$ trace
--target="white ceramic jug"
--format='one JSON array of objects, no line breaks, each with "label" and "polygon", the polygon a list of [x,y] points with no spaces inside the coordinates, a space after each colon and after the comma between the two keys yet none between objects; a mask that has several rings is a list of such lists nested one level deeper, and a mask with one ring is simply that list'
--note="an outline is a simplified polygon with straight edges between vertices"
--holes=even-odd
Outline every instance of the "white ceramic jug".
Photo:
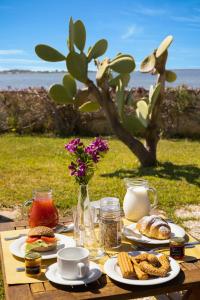
[{"label": "white ceramic jug", "polygon": [[[123,207],[124,213],[126,218],[132,221],[136,222],[144,216],[149,215],[150,211],[151,208],[155,208],[156,207],[158,202],[157,199],[157,193],[155,189],[151,187],[149,187],[148,182],[147,180],[139,179],[133,179],[125,178],[124,180],[126,184],[127,188],[127,190],[126,194],[124,198]],[[154,193],[154,202],[152,206],[150,203],[150,199],[149,201],[148,192],[150,191]]]}]

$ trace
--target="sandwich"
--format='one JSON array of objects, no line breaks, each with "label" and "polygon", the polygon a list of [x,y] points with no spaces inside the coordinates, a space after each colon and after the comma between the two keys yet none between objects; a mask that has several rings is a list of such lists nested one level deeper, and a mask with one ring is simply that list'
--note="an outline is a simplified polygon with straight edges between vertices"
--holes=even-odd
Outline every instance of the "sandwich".
[{"label": "sandwich", "polygon": [[28,237],[26,241],[26,252],[32,251],[43,252],[54,250],[56,249],[57,245],[57,240],[52,229],[48,227],[44,226],[36,226],[38,227],[31,228],[29,232],[28,233]]}]

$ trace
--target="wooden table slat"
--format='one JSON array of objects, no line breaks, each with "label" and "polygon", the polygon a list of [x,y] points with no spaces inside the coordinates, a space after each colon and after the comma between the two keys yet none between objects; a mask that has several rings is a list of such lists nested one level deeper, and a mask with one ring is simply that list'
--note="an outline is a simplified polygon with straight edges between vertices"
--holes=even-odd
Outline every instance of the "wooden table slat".
[{"label": "wooden table slat", "polygon": [[32,293],[45,292],[44,284],[39,282],[40,283],[32,283],[30,284],[30,288]]}]

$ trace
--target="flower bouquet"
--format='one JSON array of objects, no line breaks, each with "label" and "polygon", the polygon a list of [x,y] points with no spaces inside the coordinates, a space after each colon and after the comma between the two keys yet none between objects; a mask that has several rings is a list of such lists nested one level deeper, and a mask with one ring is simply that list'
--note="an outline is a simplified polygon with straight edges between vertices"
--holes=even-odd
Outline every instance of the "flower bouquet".
[{"label": "flower bouquet", "polygon": [[78,246],[82,246],[87,244],[94,244],[95,237],[94,230],[94,226],[91,213],[90,202],[88,192],[88,184],[94,173],[97,164],[109,149],[106,141],[98,137],[87,146],[84,145],[79,138],[74,139],[64,146],[69,153],[72,159],[71,163],[69,166],[70,174],[75,177],[75,181],[79,184],[79,193],[78,202],[74,217],[75,221],[75,238]]}]

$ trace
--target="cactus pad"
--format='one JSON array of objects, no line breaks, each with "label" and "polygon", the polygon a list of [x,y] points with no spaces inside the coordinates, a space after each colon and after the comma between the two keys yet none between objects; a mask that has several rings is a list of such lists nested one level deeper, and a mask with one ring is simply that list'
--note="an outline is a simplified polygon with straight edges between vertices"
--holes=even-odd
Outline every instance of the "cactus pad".
[{"label": "cactus pad", "polygon": [[173,37],[174,36],[170,35],[168,36],[163,40],[159,46],[156,51],[156,58],[159,58],[168,48],[172,42],[173,41]]},{"label": "cactus pad", "polygon": [[76,82],[73,77],[69,74],[66,74],[63,78],[63,85],[67,91],[69,96],[72,98],[74,97],[77,91]]},{"label": "cactus pad", "polygon": [[49,92],[50,97],[57,103],[60,104],[69,104],[73,103],[73,99],[70,97],[67,91],[64,86],[59,84],[55,84],[50,87]]},{"label": "cactus pad", "polygon": [[74,43],[79,50],[82,51],[84,50],[86,39],[86,32],[85,27],[81,20],[79,20],[75,22],[73,26],[74,26]]},{"label": "cactus pad", "polygon": [[85,83],[87,80],[87,67],[88,67],[87,63],[87,59],[85,55],[83,54],[79,54],[75,52],[70,52],[67,57],[67,67],[68,71],[73,77],[81,82]]},{"label": "cactus pad", "polygon": [[174,82],[177,78],[177,76],[175,72],[168,70],[166,70],[165,75],[165,77],[166,81],[170,82]]},{"label": "cactus pad", "polygon": [[89,49],[88,54],[88,59],[89,63],[92,59],[96,59],[96,58],[101,56],[106,52],[108,44],[107,41],[108,40],[102,39],[98,41],[97,41],[94,46]]},{"label": "cactus pad", "polygon": [[118,73],[128,73],[132,72],[135,68],[135,63],[133,57],[128,56],[124,56],[122,57],[118,57],[113,60],[109,63],[109,67],[114,71]]},{"label": "cactus pad", "polygon": [[79,110],[82,112],[95,112],[99,110],[100,108],[100,106],[98,102],[90,101],[89,101],[85,103],[79,107]]},{"label": "cactus pad", "polygon": [[152,54],[148,56],[142,61],[140,68],[140,71],[144,73],[148,73],[153,71],[156,63],[155,55],[153,54]]},{"label": "cactus pad", "polygon": [[35,49],[36,54],[42,59],[49,62],[56,62],[63,61],[67,58],[65,56],[55,49],[47,45],[41,44],[40,44],[36,46]]}]

